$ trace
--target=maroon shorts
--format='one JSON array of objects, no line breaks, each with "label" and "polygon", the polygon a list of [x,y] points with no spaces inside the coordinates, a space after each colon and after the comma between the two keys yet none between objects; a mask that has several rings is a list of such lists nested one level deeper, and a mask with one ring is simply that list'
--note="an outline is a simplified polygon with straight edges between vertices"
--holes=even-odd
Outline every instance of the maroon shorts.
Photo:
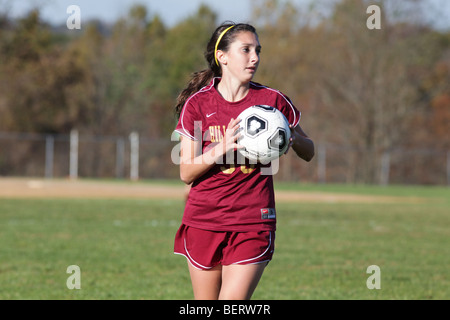
[{"label": "maroon shorts", "polygon": [[219,265],[244,264],[255,264],[271,261],[274,250],[275,231],[246,232],[233,232],[209,231],[187,226],[182,224],[177,233],[175,238],[174,253],[185,256],[192,265],[198,269],[207,270]]}]

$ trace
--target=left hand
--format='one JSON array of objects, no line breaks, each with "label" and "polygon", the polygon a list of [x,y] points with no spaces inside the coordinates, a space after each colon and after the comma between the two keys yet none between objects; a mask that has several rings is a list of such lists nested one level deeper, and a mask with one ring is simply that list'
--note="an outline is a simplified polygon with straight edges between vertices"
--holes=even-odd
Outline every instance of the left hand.
[{"label": "left hand", "polygon": [[289,127],[291,131],[291,136],[289,140],[289,144],[287,149],[284,154],[286,155],[289,151],[292,146],[293,146],[295,138],[295,133],[294,128],[292,124],[289,124]]}]

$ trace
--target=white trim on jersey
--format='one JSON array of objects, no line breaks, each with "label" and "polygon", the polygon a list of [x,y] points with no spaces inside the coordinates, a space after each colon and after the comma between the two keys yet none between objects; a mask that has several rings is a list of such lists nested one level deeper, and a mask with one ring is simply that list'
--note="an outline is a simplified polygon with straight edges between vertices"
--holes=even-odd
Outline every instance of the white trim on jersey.
[{"label": "white trim on jersey", "polygon": [[[190,140],[198,141],[198,139],[191,135],[185,128],[183,120],[187,105],[192,98],[198,94],[205,92],[207,92],[213,88],[216,80],[220,77],[214,77],[212,83],[208,86],[204,87],[194,94],[188,98],[184,105],[180,116],[180,120],[183,130],[174,130],[178,133],[189,138]],[[300,110],[298,120],[296,115],[295,108],[292,104],[287,97],[278,90],[259,84],[253,83],[255,82],[250,82],[251,85],[269,90],[274,92],[278,94],[285,99],[291,108],[294,115],[294,120],[292,124],[294,128],[299,124],[301,118],[301,114]]]},{"label": "white trim on jersey", "polygon": [[188,138],[191,140],[197,141],[198,140],[194,137],[193,137],[188,133],[186,132],[188,131],[175,130],[173,130],[179,134]]},{"label": "white trim on jersey", "polygon": [[301,116],[301,112],[299,110],[299,117],[297,121],[296,116],[295,109],[294,107],[287,97],[278,90],[272,88],[259,84],[257,84],[253,82],[250,83],[254,85],[254,86],[267,89],[268,90],[275,92],[283,97],[287,103],[288,103],[291,108],[294,115],[294,120],[292,124],[294,128],[299,124]]},{"label": "white trim on jersey", "polygon": [[186,110],[188,104],[191,99],[198,94],[209,91],[214,85],[216,77],[215,77],[210,85],[204,87],[194,94],[188,98],[183,107],[182,110],[180,117],[180,121],[183,129],[183,131],[179,130],[174,130],[178,133],[191,139],[191,140],[198,141],[195,137],[190,134],[185,128],[183,118],[184,118],[184,114]]}]

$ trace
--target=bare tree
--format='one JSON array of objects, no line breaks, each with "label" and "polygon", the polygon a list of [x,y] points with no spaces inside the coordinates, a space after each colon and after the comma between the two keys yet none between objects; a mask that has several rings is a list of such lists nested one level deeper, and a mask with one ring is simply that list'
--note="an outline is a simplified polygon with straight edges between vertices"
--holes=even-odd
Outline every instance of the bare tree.
[{"label": "bare tree", "polygon": [[411,129],[410,122],[413,118],[418,107],[417,84],[421,78],[420,70],[421,44],[416,39],[424,28],[413,21],[408,23],[390,23],[382,14],[382,28],[378,30],[369,30],[366,25],[367,13],[366,15],[367,4],[361,0],[346,0],[337,4],[331,19],[325,21],[322,44],[326,53],[321,57],[311,57],[309,63],[316,71],[316,90],[320,107],[318,111],[322,113],[322,123],[334,136],[341,143],[357,146],[356,152],[352,153],[350,163],[354,166],[349,181],[371,183],[378,182],[381,159],[384,153],[392,149],[401,142]]}]

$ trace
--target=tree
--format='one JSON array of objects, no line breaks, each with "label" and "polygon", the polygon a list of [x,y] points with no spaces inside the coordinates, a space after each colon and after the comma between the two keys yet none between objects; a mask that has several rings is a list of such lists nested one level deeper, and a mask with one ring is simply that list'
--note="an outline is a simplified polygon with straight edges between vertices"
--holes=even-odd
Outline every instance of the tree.
[{"label": "tree", "polygon": [[[195,14],[166,31],[163,36],[152,42],[147,53],[147,63],[145,71],[146,76],[145,83],[150,93],[150,101],[152,112],[149,121],[150,126],[158,129],[159,133],[168,138],[176,125],[174,113],[175,98],[186,85],[192,73],[206,68],[206,62],[203,55],[206,45],[215,27],[216,21],[216,14],[209,7],[202,5]],[[156,135],[153,129],[152,136]],[[157,23],[152,29],[157,28]]]},{"label": "tree", "polygon": [[4,81],[5,86],[2,86],[2,94],[6,108],[5,117],[10,119],[3,130],[16,130],[28,132],[60,132],[66,129],[70,121],[68,117],[66,90],[82,79],[82,72],[69,56],[65,56],[64,48],[57,46],[53,46],[51,33],[47,26],[40,20],[38,11],[31,11],[29,15],[19,20],[16,28],[12,30],[3,48],[4,63],[2,64]]},{"label": "tree", "polygon": [[[259,23],[260,39],[263,47],[257,80],[284,90],[301,110],[306,121],[304,126],[319,145],[325,142],[339,147],[341,156],[328,158],[328,164],[339,161],[345,162],[347,167],[346,180],[350,182],[375,183],[379,181],[380,162],[384,155],[400,145],[409,143],[417,125],[417,118],[424,113],[429,100],[420,96],[420,89],[434,63],[442,53],[443,47],[435,32],[424,24],[419,11],[413,9],[421,5],[420,1],[407,6],[387,1],[379,1],[382,15],[381,30],[369,30],[366,25],[368,1],[360,0],[322,1],[318,6],[327,4],[331,14],[317,15],[314,7],[295,8],[290,2],[266,0],[255,11],[254,19]],[[435,101],[436,109],[443,110],[446,100],[444,96]],[[405,21],[403,12],[418,12],[414,20]]]},{"label": "tree", "polygon": [[357,147],[351,162],[354,168],[350,181],[373,183],[378,181],[380,163],[384,153],[390,151],[406,140],[411,128],[411,122],[421,107],[417,93],[417,85],[424,76],[424,70],[430,66],[433,56],[430,52],[424,52],[424,48],[417,38],[423,38],[429,31],[418,24],[410,23],[390,23],[384,15],[382,29],[372,31],[367,29],[365,23],[366,2],[359,0],[346,0],[337,4],[331,19],[325,22],[325,44],[324,51],[331,54],[324,55],[322,59],[309,61],[315,68],[326,72],[316,73],[318,85],[316,91],[322,104],[321,109],[323,126],[328,128],[340,142]]}]

